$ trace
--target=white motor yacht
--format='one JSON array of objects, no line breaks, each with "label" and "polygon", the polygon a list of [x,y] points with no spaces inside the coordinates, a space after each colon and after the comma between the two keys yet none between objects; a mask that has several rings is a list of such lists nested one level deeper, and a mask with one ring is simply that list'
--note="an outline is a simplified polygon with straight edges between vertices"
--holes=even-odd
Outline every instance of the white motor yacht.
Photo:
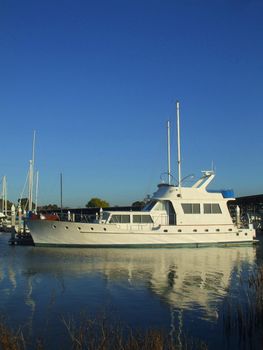
[{"label": "white motor yacht", "polygon": [[235,199],[232,191],[209,192],[206,188],[215,176],[214,171],[204,171],[200,179],[190,187],[183,186],[181,176],[179,110],[179,103],[177,103],[178,168],[178,185],[171,184],[170,160],[170,129],[168,123],[168,183],[161,183],[148,204],[140,211],[101,211],[99,217],[92,222],[55,221],[45,219],[44,215],[27,221],[27,225],[30,230],[35,245],[75,246],[96,247],[151,247],[198,246],[217,245],[250,244],[255,242],[255,231],[250,223],[243,227],[238,217],[234,222],[227,206],[228,201]]}]

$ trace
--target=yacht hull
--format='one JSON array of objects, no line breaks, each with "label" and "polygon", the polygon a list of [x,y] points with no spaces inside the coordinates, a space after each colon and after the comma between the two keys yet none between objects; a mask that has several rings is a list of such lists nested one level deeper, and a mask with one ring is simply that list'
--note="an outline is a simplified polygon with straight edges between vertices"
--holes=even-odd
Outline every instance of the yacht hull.
[{"label": "yacht hull", "polygon": [[95,224],[68,222],[59,221],[55,222],[44,220],[29,220],[27,224],[34,242],[35,246],[54,246],[89,247],[158,247],[191,246],[196,247],[214,245],[230,245],[251,244],[255,242],[253,229],[237,229],[230,232],[223,227],[219,228],[220,232],[215,232],[215,228],[210,228],[209,232],[205,232],[205,227],[187,227],[181,226],[178,233],[178,226],[163,226],[159,228],[154,228],[146,225],[139,230],[132,226],[121,227],[121,225],[115,225]]}]

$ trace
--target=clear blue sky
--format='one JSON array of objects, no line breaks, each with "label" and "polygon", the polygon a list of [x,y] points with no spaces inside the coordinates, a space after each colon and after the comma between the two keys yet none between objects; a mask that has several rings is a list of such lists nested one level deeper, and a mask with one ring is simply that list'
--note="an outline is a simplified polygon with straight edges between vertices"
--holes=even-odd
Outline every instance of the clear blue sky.
[{"label": "clear blue sky", "polygon": [[[0,0],[0,89],[1,143],[0,176],[7,175],[9,198],[16,201],[23,188],[30,158],[33,130],[37,131],[36,148],[36,168],[40,173],[39,204],[59,203],[59,176],[62,171],[64,182],[64,204],[70,206],[83,206],[94,195],[109,201],[111,205],[128,205],[154,191],[162,172],[166,171],[166,121],[170,117],[175,137],[175,101],[179,99],[181,108],[182,160],[183,176],[192,173],[198,176],[201,170],[210,168],[213,160],[216,167],[217,176],[212,188],[234,188],[236,195],[258,194],[263,192],[262,172],[263,132],[263,1],[259,0],[96,0]],[[173,172],[175,176],[176,148],[173,139]]]}]

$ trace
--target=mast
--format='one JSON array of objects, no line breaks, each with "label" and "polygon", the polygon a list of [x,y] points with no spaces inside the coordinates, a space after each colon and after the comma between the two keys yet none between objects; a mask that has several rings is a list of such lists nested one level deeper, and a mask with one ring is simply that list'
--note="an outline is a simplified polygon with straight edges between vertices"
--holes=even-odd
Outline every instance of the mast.
[{"label": "mast", "polygon": [[28,210],[31,211],[32,211],[32,189],[33,181],[32,176],[33,178],[33,173],[32,160],[30,160],[29,163],[29,173],[28,190]]},{"label": "mast", "polygon": [[36,133],[35,129],[33,133],[33,137],[32,152],[32,163],[34,169],[35,155],[35,139]]},{"label": "mast", "polygon": [[170,122],[168,119],[167,124],[167,151],[168,167],[168,183],[170,186],[171,182],[171,164],[170,147]]},{"label": "mast", "polygon": [[61,218],[62,220],[63,208],[63,186],[62,177],[62,173],[60,173],[60,204]]},{"label": "mast", "polygon": [[34,130],[33,136],[32,153],[32,160],[30,160],[29,173],[29,195],[28,202],[29,200],[28,209],[30,211],[32,211],[33,195],[33,190],[34,176],[34,172],[35,154],[35,139],[36,131]]},{"label": "mast", "polygon": [[39,176],[39,171],[37,171],[36,176],[36,191],[35,206],[35,213],[37,213],[38,197],[38,192]]},{"label": "mast", "polygon": [[181,153],[180,136],[180,114],[179,107],[179,103],[177,100],[176,105],[177,123],[177,140],[178,148],[177,146],[178,154],[178,161],[177,159],[178,165],[178,187],[181,187]]},{"label": "mast", "polygon": [[2,190],[1,199],[2,197],[1,206],[1,212],[4,213],[4,176],[2,179]]},{"label": "mast", "polygon": [[7,215],[7,183],[6,176],[3,176],[2,183],[2,210],[3,214]]}]

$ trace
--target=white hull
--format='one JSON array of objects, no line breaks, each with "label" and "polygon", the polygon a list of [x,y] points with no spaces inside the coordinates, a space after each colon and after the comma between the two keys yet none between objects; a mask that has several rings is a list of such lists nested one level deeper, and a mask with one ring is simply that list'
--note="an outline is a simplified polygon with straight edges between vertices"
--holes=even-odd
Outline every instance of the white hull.
[{"label": "white hull", "polygon": [[232,245],[247,244],[255,242],[254,237],[255,230],[251,229],[232,229],[231,233],[228,225],[219,227],[219,225],[209,228],[209,232],[205,232],[208,227],[176,226],[163,226],[159,229],[154,228],[149,225],[145,225],[139,230],[132,226],[117,225],[94,224],[56,221],[40,220],[31,220],[27,223],[35,245],[44,245],[98,247],[151,247],[186,246],[227,245]]}]

